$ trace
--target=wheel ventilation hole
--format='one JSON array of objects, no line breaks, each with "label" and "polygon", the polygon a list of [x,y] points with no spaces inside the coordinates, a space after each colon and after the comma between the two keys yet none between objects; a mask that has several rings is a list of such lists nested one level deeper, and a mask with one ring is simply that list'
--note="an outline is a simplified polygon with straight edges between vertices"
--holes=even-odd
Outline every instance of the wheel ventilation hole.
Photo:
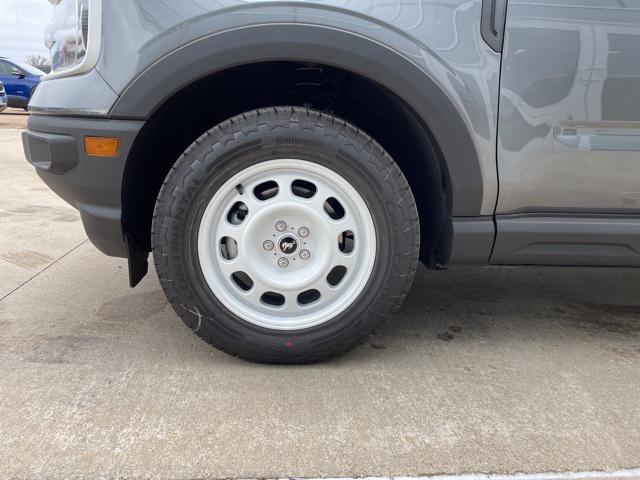
[{"label": "wheel ventilation hole", "polygon": [[237,243],[233,238],[229,237],[223,237],[220,242],[220,251],[223,258],[227,260],[232,260],[237,257],[238,251],[238,247]]},{"label": "wheel ventilation hole", "polygon": [[355,240],[354,238],[354,234],[350,229],[341,233],[338,238],[338,246],[341,252],[346,254],[350,254],[354,249]]},{"label": "wheel ventilation hole", "polygon": [[298,305],[307,305],[319,300],[321,295],[319,291],[314,289],[310,289],[300,293],[297,297]]},{"label": "wheel ventilation hole", "polygon": [[252,288],[254,283],[252,279],[250,278],[248,274],[242,271],[237,271],[239,272],[234,272],[231,276],[232,279],[237,286],[244,291],[248,291]]},{"label": "wheel ventilation hole", "polygon": [[341,282],[345,276],[347,271],[346,267],[342,266],[335,266],[329,273],[327,276],[327,282],[333,287],[337,286]]},{"label": "wheel ventilation hole", "polygon": [[345,211],[342,205],[337,199],[333,197],[329,197],[324,204],[324,208],[325,212],[329,215],[329,217],[335,220],[339,220],[345,216]]},{"label": "wheel ventilation hole", "polygon": [[274,181],[266,181],[256,186],[253,191],[255,196],[258,200],[265,201],[274,197],[278,194],[279,190],[278,184]]},{"label": "wheel ventilation hole", "polygon": [[313,183],[303,180],[294,180],[291,186],[293,195],[307,199],[311,198],[315,195],[317,191],[317,187]]},{"label": "wheel ventilation hole", "polygon": [[264,293],[261,297],[261,302],[269,306],[279,307],[284,305],[285,301],[284,296],[275,292],[268,291]]},{"label": "wheel ventilation hole", "polygon": [[233,225],[240,225],[244,221],[247,216],[249,212],[247,205],[245,203],[238,201],[232,206],[227,215],[227,221]]}]

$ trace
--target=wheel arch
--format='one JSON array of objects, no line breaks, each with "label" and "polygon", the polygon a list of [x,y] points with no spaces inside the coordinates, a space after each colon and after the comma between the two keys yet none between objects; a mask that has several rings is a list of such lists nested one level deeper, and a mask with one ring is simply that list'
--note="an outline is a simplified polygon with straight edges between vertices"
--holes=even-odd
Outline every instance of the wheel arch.
[{"label": "wheel arch", "polygon": [[483,197],[483,182],[479,158],[469,130],[462,116],[445,91],[423,70],[405,56],[381,43],[348,31],[316,25],[294,24],[264,24],[230,30],[204,37],[173,51],[151,65],[127,86],[108,114],[115,118],[147,119],[170,97],[196,80],[238,65],[269,61],[301,61],[325,64],[348,70],[382,85],[401,98],[410,106],[433,134],[442,151],[454,186],[453,216],[479,216]]},{"label": "wheel arch", "polygon": [[[483,198],[483,181],[479,158],[468,127],[453,101],[431,76],[405,56],[379,42],[348,31],[313,25],[287,24],[268,24],[231,30],[201,38],[170,53],[150,66],[128,85],[110,111],[110,118],[153,119],[171,99],[198,81],[241,66],[266,62],[291,61],[321,64],[351,72],[383,87],[401,100],[411,111],[417,123],[433,141],[433,145],[438,151],[448,183],[447,222],[441,229],[439,242],[446,261],[452,241],[451,217],[472,217],[480,214]],[[430,159],[419,159],[426,163]]]}]

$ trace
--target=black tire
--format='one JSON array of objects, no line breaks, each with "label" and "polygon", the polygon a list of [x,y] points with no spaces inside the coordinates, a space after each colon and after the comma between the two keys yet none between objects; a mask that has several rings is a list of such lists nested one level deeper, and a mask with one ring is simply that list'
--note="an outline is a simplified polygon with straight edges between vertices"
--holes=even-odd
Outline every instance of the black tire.
[{"label": "black tire", "polygon": [[[157,199],[152,228],[153,255],[160,280],[168,299],[184,322],[204,340],[228,354],[261,363],[294,364],[318,362],[347,351],[359,344],[377,325],[400,307],[412,283],[418,260],[420,233],[418,215],[413,195],[401,170],[381,146],[366,134],[343,120],[316,111],[295,107],[278,107],[252,111],[227,120],[202,135],[179,158],[167,176]],[[327,322],[305,330],[285,331],[262,328],[237,317],[220,302],[209,288],[199,267],[196,247],[199,222],[205,207],[217,189],[230,177],[251,165],[275,158],[301,158],[318,163],[337,172],[357,189],[370,209],[376,229],[377,249],[373,271],[364,290],[346,310]]]}]

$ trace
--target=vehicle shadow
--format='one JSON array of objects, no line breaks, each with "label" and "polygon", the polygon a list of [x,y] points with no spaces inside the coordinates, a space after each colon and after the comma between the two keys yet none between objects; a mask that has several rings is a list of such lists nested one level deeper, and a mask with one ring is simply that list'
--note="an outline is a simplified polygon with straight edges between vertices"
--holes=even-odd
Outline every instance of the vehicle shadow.
[{"label": "vehicle shadow", "polygon": [[[447,270],[431,271],[420,265],[413,286],[401,310],[380,327],[357,349],[330,362],[337,365],[406,355],[407,350],[429,352],[449,348],[499,345],[508,342],[516,346],[558,344],[572,345],[576,342],[594,342],[602,344],[611,352],[640,359],[640,269],[497,267],[483,268],[454,268]],[[165,326],[174,332],[166,334],[177,335],[194,344],[188,347],[193,353],[213,350],[185,329],[171,308],[163,299],[162,293],[158,290],[152,293],[131,295],[128,302],[114,301],[114,308],[120,309],[127,305],[125,314],[115,314],[105,307],[98,315],[104,318],[159,315],[162,320],[153,322],[155,329]],[[223,357],[214,354],[217,361]],[[190,334],[182,337],[181,331]]]},{"label": "vehicle shadow", "polygon": [[[490,349],[501,347],[508,343],[514,348],[545,348],[549,345],[570,346],[580,342],[593,343],[610,353],[640,360],[640,269],[570,268],[454,268],[447,270],[431,271],[420,265],[412,288],[401,310],[380,327],[357,349],[322,365],[329,366],[399,360],[411,353],[432,358],[450,349]],[[90,333],[138,337],[139,348],[149,348],[149,354],[173,352],[170,357],[182,363],[192,360],[199,363],[203,357],[215,362],[243,362],[216,351],[187,329],[165,299],[153,273],[137,291],[105,302],[95,313]]]},{"label": "vehicle shadow", "polygon": [[430,271],[421,266],[418,270],[414,284],[401,310],[374,334],[364,347],[374,351],[399,349],[408,344],[414,347],[429,348],[439,344],[472,344],[510,341],[515,343],[519,342],[572,341],[589,339],[618,343],[630,343],[633,348],[628,352],[640,360],[640,269],[508,267],[472,268],[457,268],[441,271]]}]

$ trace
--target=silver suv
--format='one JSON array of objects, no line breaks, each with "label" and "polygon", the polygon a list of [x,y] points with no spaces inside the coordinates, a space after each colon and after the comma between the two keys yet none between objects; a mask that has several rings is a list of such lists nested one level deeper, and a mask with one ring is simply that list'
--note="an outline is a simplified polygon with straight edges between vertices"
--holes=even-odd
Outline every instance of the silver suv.
[{"label": "silver suv", "polygon": [[499,0],[343,1],[135,0],[124,2],[93,0],[55,0],[54,18],[45,36],[53,58],[53,73],[45,77],[30,103],[29,129],[23,136],[26,155],[44,181],[80,211],[89,238],[105,254],[128,258],[132,287],[147,273],[147,256],[152,252],[159,280],[176,312],[204,340],[233,355],[263,363],[312,363],[351,349],[400,307],[410,287],[419,260],[433,270],[449,265],[549,265],[640,266],[640,0]]}]

